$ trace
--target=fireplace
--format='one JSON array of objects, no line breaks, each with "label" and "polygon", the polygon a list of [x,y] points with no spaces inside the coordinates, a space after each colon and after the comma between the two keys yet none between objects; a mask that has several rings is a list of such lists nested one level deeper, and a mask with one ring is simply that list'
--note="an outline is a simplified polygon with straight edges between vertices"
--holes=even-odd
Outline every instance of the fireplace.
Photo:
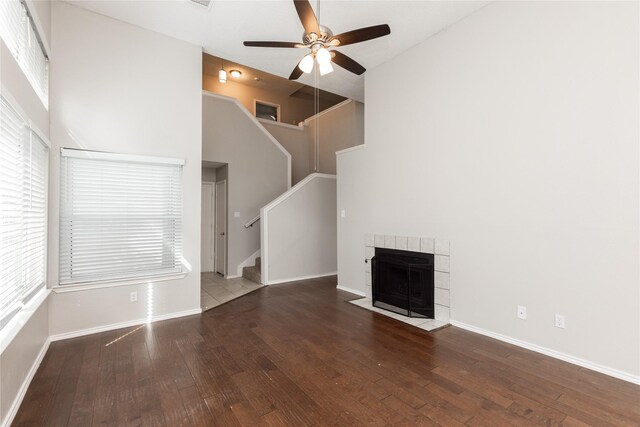
[{"label": "fireplace", "polygon": [[371,259],[372,265],[372,294],[373,306],[411,317],[428,318],[434,319],[434,254],[375,247],[375,256]]}]

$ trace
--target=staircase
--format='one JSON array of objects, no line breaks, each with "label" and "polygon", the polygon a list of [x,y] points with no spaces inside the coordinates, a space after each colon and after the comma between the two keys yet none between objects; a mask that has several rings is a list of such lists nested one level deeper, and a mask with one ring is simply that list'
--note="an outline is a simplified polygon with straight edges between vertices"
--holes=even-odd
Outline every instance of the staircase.
[{"label": "staircase", "polygon": [[243,278],[250,280],[259,284],[261,284],[261,257],[257,257],[255,260],[255,265],[253,266],[243,268],[243,275],[242,273]]}]

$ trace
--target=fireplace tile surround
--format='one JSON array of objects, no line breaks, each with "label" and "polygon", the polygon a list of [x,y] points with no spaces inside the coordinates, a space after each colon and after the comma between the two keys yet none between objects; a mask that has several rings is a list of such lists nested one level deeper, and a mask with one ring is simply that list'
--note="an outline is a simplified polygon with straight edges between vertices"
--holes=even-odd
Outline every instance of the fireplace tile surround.
[{"label": "fireplace tile surround", "polygon": [[371,234],[366,234],[364,241],[366,262],[365,267],[365,286],[366,298],[352,302],[361,307],[392,317],[410,324],[415,324],[415,320],[376,308],[371,305],[372,292],[371,259],[374,255],[376,247],[420,252],[434,254],[435,320],[423,319],[421,325],[416,325],[426,330],[430,330],[449,324],[450,314],[450,243],[449,239]]}]

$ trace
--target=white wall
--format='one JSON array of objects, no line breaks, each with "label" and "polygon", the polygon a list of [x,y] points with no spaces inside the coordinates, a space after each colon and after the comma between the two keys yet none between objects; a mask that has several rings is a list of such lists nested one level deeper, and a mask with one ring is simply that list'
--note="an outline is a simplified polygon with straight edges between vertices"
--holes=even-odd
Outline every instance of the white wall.
[{"label": "white wall", "polygon": [[[640,381],[639,154],[639,40],[637,3],[583,2],[496,2],[366,74],[366,148],[338,156],[338,209],[347,209],[347,218],[339,221],[339,284],[364,291],[364,233],[373,233],[450,238],[451,242],[451,319],[590,362]],[[516,305],[527,305],[528,321],[516,319]],[[566,330],[553,326],[555,312],[566,316]],[[399,78],[408,70],[420,73],[420,80]]]},{"label": "white wall", "polygon": [[49,339],[48,301],[45,299],[30,317],[9,345],[0,355],[0,425],[4,426],[10,417],[14,417],[31,379],[35,373],[49,344]]},{"label": "white wall", "polygon": [[30,117],[26,118],[31,121],[46,137],[49,137],[49,112],[33,89],[17,62],[4,42],[0,38],[0,80],[2,84],[2,94],[14,99],[22,111]]},{"label": "white wall", "polygon": [[[233,99],[205,92],[202,96],[203,115],[202,156],[204,161],[227,163],[227,189],[228,206],[227,237],[227,275],[233,276],[239,274],[239,267],[260,248],[260,224],[256,223],[252,228],[245,228],[244,224],[257,216],[262,207],[289,189],[289,167],[288,154],[283,153],[271,140],[270,136],[251,114]],[[234,212],[239,212],[239,217],[235,217]]]},{"label": "white wall", "polygon": [[[201,101],[201,48],[184,42],[90,12],[62,2],[54,2],[52,10],[52,49],[55,60],[51,68],[51,138],[53,143],[50,193],[49,282],[55,285],[58,279],[59,163],[59,146],[122,153],[171,157],[186,159],[183,174],[183,254],[190,271],[184,279],[147,284],[140,284],[53,294],[50,306],[50,335],[57,335],[152,317],[181,314],[199,309],[200,285]],[[138,302],[129,303],[129,293],[134,290],[138,291]]]},{"label": "white wall", "polygon": [[291,189],[261,211],[263,231],[262,242],[263,270],[264,274],[263,283],[271,284],[306,278],[336,274],[336,181],[334,175],[312,174]]},{"label": "white wall", "polygon": [[[0,425],[5,425],[15,413],[20,400],[48,345],[49,322],[48,317],[48,300],[38,298],[38,302],[32,301],[33,310],[27,311],[20,315],[23,325],[0,354]],[[49,139],[49,113],[35,92],[4,42],[0,39],[0,91],[3,96],[7,97],[45,137]],[[50,3],[45,1],[36,3],[29,1],[29,7],[34,19],[42,23],[41,34],[47,46],[49,43],[49,27]],[[6,327],[4,333],[8,332]]]}]

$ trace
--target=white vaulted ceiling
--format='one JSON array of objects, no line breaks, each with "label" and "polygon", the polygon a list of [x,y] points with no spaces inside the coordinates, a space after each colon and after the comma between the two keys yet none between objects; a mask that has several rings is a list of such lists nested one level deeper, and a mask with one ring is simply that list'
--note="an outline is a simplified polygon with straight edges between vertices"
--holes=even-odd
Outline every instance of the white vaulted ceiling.
[{"label": "white vaulted ceiling", "polygon": [[[303,30],[292,1],[224,1],[214,0],[209,8],[196,5],[188,0],[161,1],[93,0],[68,1],[83,8],[151,30],[199,45],[208,53],[287,78],[306,51],[302,49],[249,48],[242,45],[243,40],[301,41]],[[391,28],[391,35],[382,38],[340,48],[341,52],[361,63],[365,68],[370,69],[393,58],[400,53],[483,7],[488,2],[480,1],[387,1],[321,1],[320,6],[319,21],[337,34],[362,27],[387,23]],[[335,72],[322,77],[316,85],[313,75],[303,75],[298,81],[364,102],[364,76],[357,76],[334,65]],[[312,5],[318,14],[317,1],[311,1]]]}]

